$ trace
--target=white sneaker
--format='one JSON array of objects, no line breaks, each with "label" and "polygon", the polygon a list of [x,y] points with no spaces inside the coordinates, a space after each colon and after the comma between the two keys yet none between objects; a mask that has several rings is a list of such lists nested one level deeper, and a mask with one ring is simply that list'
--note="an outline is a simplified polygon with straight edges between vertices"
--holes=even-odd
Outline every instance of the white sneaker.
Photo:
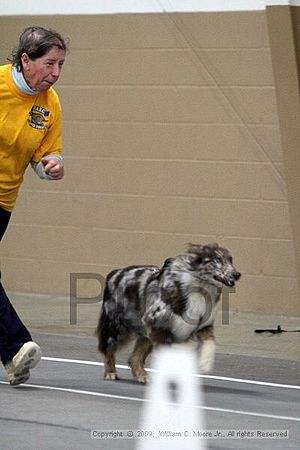
[{"label": "white sneaker", "polygon": [[33,341],[30,341],[25,343],[13,358],[12,360],[8,362],[5,366],[8,376],[9,381],[12,386],[15,386],[25,382],[30,378],[30,373],[29,369],[33,368],[37,365],[41,358],[42,354],[40,347]]}]

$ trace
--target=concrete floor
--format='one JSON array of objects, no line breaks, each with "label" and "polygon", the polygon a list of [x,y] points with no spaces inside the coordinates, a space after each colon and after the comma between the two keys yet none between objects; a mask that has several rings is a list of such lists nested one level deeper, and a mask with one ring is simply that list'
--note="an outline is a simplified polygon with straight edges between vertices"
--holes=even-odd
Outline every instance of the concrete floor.
[{"label": "concrete floor", "polygon": [[[91,439],[91,430],[132,430],[136,434],[140,429],[150,386],[139,385],[132,378],[126,362],[126,353],[122,354],[118,362],[122,366],[119,370],[122,380],[117,382],[103,380],[103,366],[96,349],[97,342],[93,334],[99,312],[99,305],[78,305],[77,325],[69,325],[69,304],[67,299],[42,296],[32,297],[20,294],[11,294],[10,297],[23,320],[43,350],[43,360],[33,371],[31,379],[24,385],[14,388],[7,384],[5,370],[0,368],[0,450],[117,449],[141,449],[141,439]],[[229,324],[222,324],[222,316],[217,317],[216,332],[218,341],[216,364],[211,376],[201,377],[194,375],[197,382],[197,394],[190,410],[203,412],[205,430],[220,431],[221,436],[205,441],[206,449],[273,449],[298,449],[300,440],[300,342],[299,333],[283,333],[279,335],[262,335],[253,333],[256,328],[276,328],[279,324],[286,330],[299,329],[299,319],[231,313]],[[265,430],[288,432],[288,439],[279,439],[242,437],[241,431],[259,432]],[[179,437],[161,437],[151,441],[151,449],[175,449]],[[180,450],[193,449],[191,441],[181,439]],[[158,410],[162,430],[166,430],[165,417],[160,408]],[[205,442],[196,440],[198,447]],[[231,430],[232,434],[228,436],[226,430]]]}]

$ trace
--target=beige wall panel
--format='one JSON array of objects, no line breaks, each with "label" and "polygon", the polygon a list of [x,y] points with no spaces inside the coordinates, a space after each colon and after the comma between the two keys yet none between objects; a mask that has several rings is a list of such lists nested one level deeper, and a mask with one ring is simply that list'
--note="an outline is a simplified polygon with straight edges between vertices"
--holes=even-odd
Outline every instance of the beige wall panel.
[{"label": "beige wall panel", "polygon": [[[83,50],[72,52],[68,58],[68,64],[66,64],[60,85],[81,85],[85,86],[92,85],[159,85],[157,86],[166,85],[212,85],[213,83],[205,68],[195,64],[192,50],[166,50],[162,49],[154,50],[132,50],[105,50],[101,51],[93,50],[89,51]],[[73,70],[76,65],[76,71]]]},{"label": "beige wall panel", "polygon": [[[103,276],[109,271],[109,267],[103,267],[100,265],[90,265],[78,263],[73,263],[70,261],[53,261],[51,262],[36,258],[28,263],[27,259],[7,259],[5,265],[5,272],[2,281],[5,286],[13,286],[13,291],[29,293],[40,293],[57,296],[61,295],[68,298],[70,297],[70,274],[78,273],[83,274],[94,274]],[[88,280],[78,280],[77,287],[77,291],[78,297],[91,297],[101,295],[101,285],[95,278]],[[33,276],[32,273],[39,274],[38,276]],[[69,319],[69,315],[66,317]]]},{"label": "beige wall panel", "polygon": [[[295,255],[292,241],[281,239],[242,239],[244,240],[227,238],[222,241],[223,245],[227,246],[231,251],[234,256],[234,260],[238,262],[241,266],[241,270],[245,277],[255,275],[265,277],[292,278],[296,282],[297,276],[295,262]],[[247,254],[247,258],[242,257],[244,252]]]},{"label": "beige wall panel", "polygon": [[285,165],[282,163],[274,163],[274,168],[276,168],[276,169],[283,181],[286,180],[286,172]]},{"label": "beige wall panel", "polygon": [[111,88],[107,87],[91,89],[87,88],[67,88],[59,90],[62,103],[64,104],[64,116],[66,120],[100,121],[185,122],[212,123],[236,123],[263,124],[267,125],[276,123],[277,119],[275,98],[273,88],[252,89],[248,88],[224,88],[222,94],[219,89],[211,88],[177,88],[173,87],[165,88],[145,88],[141,87],[133,88]]},{"label": "beige wall panel", "polygon": [[[219,234],[218,240],[229,248],[238,264],[242,274],[292,277],[296,277],[294,252],[292,242],[286,239],[260,238],[262,222],[257,224],[256,233],[258,237],[252,236],[240,238],[223,238],[221,232],[236,233],[232,228],[234,220],[231,210],[231,202],[215,201],[211,204],[205,201],[193,200],[152,198],[133,198],[105,196],[98,197],[89,195],[59,195],[44,193],[33,193],[30,197],[24,193],[14,214],[14,224],[29,225],[28,229],[30,245],[37,250],[36,254],[39,258],[40,251],[35,242],[37,232],[47,236],[49,228],[55,228],[57,236],[61,236],[61,228],[65,229],[73,224],[73,234],[79,233],[79,229],[88,230],[95,228],[100,232],[110,230],[117,232],[134,230],[139,233],[148,232],[148,239],[152,239],[152,235],[165,233],[165,238],[169,239],[170,231],[175,231],[178,244],[182,249],[188,240],[203,243],[215,240]],[[5,240],[10,255],[16,257],[20,256],[18,243],[9,233]],[[245,203],[244,208],[240,205],[239,214],[245,216],[247,223],[255,211]],[[101,253],[96,261],[87,260],[81,261],[87,265],[91,263],[103,265],[107,257]],[[75,239],[72,245],[77,246],[78,262],[81,260],[80,239]],[[219,211],[222,220],[221,225],[213,214],[214,210]],[[178,223],[181,217],[183,223],[182,228],[173,228],[173,223]],[[30,217],[26,213],[33,201]],[[59,238],[54,246],[61,247]],[[63,218],[57,225],[57,216]],[[123,264],[131,264],[129,258]],[[263,214],[264,206],[259,209]],[[231,229],[223,222],[227,221]],[[265,225],[265,234],[269,230]],[[260,207],[256,203],[255,210]],[[35,226],[39,221],[40,227]]]},{"label": "beige wall panel", "polygon": [[264,11],[259,12],[204,13],[200,14],[174,14],[169,16],[179,34],[184,35],[184,42],[188,41],[190,45],[195,47],[215,49],[230,48],[244,49],[257,48],[268,46],[268,37]]},{"label": "beige wall panel", "polygon": [[[71,220],[76,213],[81,216],[80,220],[66,225],[62,220],[62,226],[49,224],[11,227],[10,231],[3,244],[3,248],[9,250],[10,257],[20,257],[28,251],[30,255],[40,255],[40,244],[35,242],[45,233],[51,233],[52,237],[59,235],[61,239],[57,241],[58,248],[53,248],[50,252],[57,253],[64,258],[67,254],[61,240],[67,243],[66,247],[76,253],[71,259],[88,263],[97,263],[99,256],[97,252],[96,259],[81,252],[81,243],[87,239],[92,241],[92,233],[99,233],[114,230],[120,237],[125,236],[145,233],[148,239],[159,239],[161,234],[167,233],[168,237],[175,232],[178,244],[187,242],[186,239],[198,238],[198,236],[206,236],[206,240],[217,239],[236,236],[247,238],[285,240],[290,238],[290,231],[286,226],[288,215],[287,205],[278,203],[207,201],[198,202],[194,201],[180,201],[176,199],[140,199],[136,202],[122,198],[122,202],[107,202],[106,207],[100,208],[95,213],[92,207],[96,205],[90,200],[88,206],[83,205],[88,200],[85,195],[82,202],[74,202],[75,212],[71,216]],[[25,232],[27,244],[20,246],[18,239]],[[145,211],[134,210],[132,203],[139,204]],[[125,263],[130,261],[129,256],[124,253]],[[169,202],[169,208],[164,206]],[[73,249],[69,247],[72,241]],[[145,210],[152,207],[150,212]],[[90,242],[89,246],[93,246],[93,242]],[[101,200],[96,202],[101,205]],[[45,257],[49,257],[48,253]]]},{"label": "beige wall panel", "polygon": [[[24,259],[29,254],[31,259],[42,259],[47,262],[50,271],[58,261],[68,263],[75,263],[111,267],[128,265],[133,263],[144,264],[151,262],[160,264],[167,256],[180,253],[192,236],[186,234],[179,238],[177,235],[150,232],[118,231],[88,228],[63,227],[65,228],[28,226],[17,227],[11,226],[10,232],[3,244],[4,253],[9,249],[9,259]],[[47,251],[41,255],[45,239],[54,245],[47,247]],[[20,238],[24,239],[22,247],[16,244]]]},{"label": "beige wall panel", "polygon": [[247,129],[248,129],[251,134],[252,138],[256,143],[259,150],[260,155],[262,162],[266,157],[266,160],[273,162],[282,162],[282,151],[281,147],[280,134],[278,126],[272,125],[264,125],[259,124],[255,125],[248,125]]},{"label": "beige wall panel", "polygon": [[1,46],[0,62],[1,66],[3,64],[8,64],[9,62],[8,58],[10,57],[11,52],[11,48],[5,49],[2,47]]},{"label": "beige wall panel", "polygon": [[[260,199],[275,200],[284,200],[284,195],[278,188],[279,181],[275,178],[273,166],[268,164],[264,165],[240,163],[181,161],[125,160],[96,158],[92,159],[80,159],[70,158],[65,162],[69,172],[63,181],[52,186],[54,191],[60,191],[121,194],[148,195],[163,196],[225,198],[256,200]],[[38,190],[49,190],[49,185],[45,181],[42,185],[39,180],[35,180],[35,184],[39,182]],[[28,187],[29,181],[24,182],[24,188]],[[69,175],[76,172],[76,178]]]},{"label": "beige wall panel", "polygon": [[244,161],[281,161],[282,157],[278,127],[258,125],[249,127],[226,124],[211,124],[133,123],[95,123],[64,121],[64,139],[68,146],[65,150],[66,156],[82,156],[86,153],[89,158],[99,157],[120,158],[166,159],[171,160]]},{"label": "beige wall panel", "polygon": [[64,35],[71,38],[72,49],[101,49],[105,48],[114,49],[161,48],[186,48],[190,46],[189,38],[195,47],[206,48],[253,48],[268,47],[268,36],[264,12],[255,12],[172,14],[137,14],[90,16],[52,16],[37,17],[33,16],[21,17],[6,17],[1,20],[1,48],[11,49],[12,42],[17,40],[20,30],[26,26],[34,24],[54,27],[62,31]]},{"label": "beige wall panel", "polygon": [[262,277],[249,277],[245,276],[242,283],[239,283],[236,293],[230,295],[230,306],[231,310],[237,309],[243,311],[255,311],[258,313],[264,313],[270,315],[275,314],[288,316],[291,315],[299,315],[300,311],[298,298],[299,298],[297,282],[296,278],[279,278],[260,276]]},{"label": "beige wall panel", "polygon": [[220,86],[269,86],[274,84],[270,54],[269,49],[265,48],[251,49],[235,49],[221,50],[217,49],[203,50],[195,49],[199,59],[199,68],[204,66],[215,82]]},{"label": "beige wall panel", "polygon": [[[299,181],[300,163],[299,151],[300,141],[300,130],[299,125],[300,121],[299,92],[300,81],[299,64],[300,59],[299,50],[299,34],[300,12],[299,8],[277,6],[267,8],[266,14],[270,37],[271,51],[277,100],[280,129],[287,187],[287,196],[290,207],[290,215],[297,266],[299,287],[300,289],[300,235],[299,231],[300,223],[300,211],[299,207],[300,197],[300,185]],[[282,32],[278,34],[278,27],[282,27]]]},{"label": "beige wall panel", "polygon": [[261,243],[262,245],[262,274],[268,276],[288,277],[286,278],[294,277],[296,280],[297,274],[295,260],[295,254],[292,242],[288,241],[279,241],[265,240]]},{"label": "beige wall panel", "polygon": [[294,38],[294,42],[296,57],[297,70],[298,74],[298,78],[299,78],[300,70],[300,11],[298,7],[291,7],[291,17],[293,30]]},{"label": "beige wall panel", "polygon": [[[17,225],[22,223],[32,227],[33,239],[36,233],[34,230],[41,226],[40,233],[50,228],[57,227],[57,234],[62,229],[74,228],[85,231],[90,229],[123,231],[129,232],[178,234],[178,243],[185,243],[188,235],[197,239],[199,235],[206,236],[204,240],[224,239],[224,236],[239,236],[238,244],[243,250],[244,239],[274,239],[274,246],[281,240],[289,240],[291,234],[290,229],[285,225],[288,217],[288,208],[285,203],[273,202],[256,202],[227,200],[193,199],[153,197],[123,196],[84,194],[60,194],[41,192],[30,195],[25,192],[22,196],[14,215],[14,221]],[[260,249],[255,251],[256,256],[252,262],[256,264],[261,255],[263,247],[260,241]],[[6,240],[10,240],[12,246],[14,240],[7,235]],[[285,270],[291,270],[292,260]],[[29,208],[32,215],[25,215]],[[290,242],[286,242],[286,249],[289,249]],[[58,224],[57,217],[61,218]],[[92,262],[87,259],[86,263]]]},{"label": "beige wall panel", "polygon": [[83,49],[87,50],[108,48],[110,49],[167,48],[185,48],[188,46],[174,33],[173,29],[169,30],[169,21],[167,15],[157,14],[115,14],[110,15],[58,16],[49,16],[3,17],[1,20],[1,47],[10,49],[12,45],[18,38],[20,31],[24,27],[32,25],[39,25],[51,27],[57,29],[65,36],[70,38],[72,49]]},{"label": "beige wall panel", "polygon": [[[237,123],[237,118],[231,106],[217,88],[179,87],[174,87],[165,88],[125,87],[117,87],[77,88],[67,87],[59,89],[61,100],[64,106],[64,116],[66,120],[97,121],[158,122],[179,122],[214,123]],[[267,117],[263,123],[268,123]],[[264,101],[262,96],[259,100]]]},{"label": "beige wall panel", "polygon": [[244,123],[251,124],[260,124],[267,125],[276,124],[278,120],[276,102],[274,88],[265,87],[259,88],[250,88],[247,87],[243,88],[223,88],[222,90],[225,94],[231,105],[234,108],[240,119]]},{"label": "beige wall panel", "polygon": [[165,15],[157,14],[117,14],[113,15],[93,16],[82,16],[77,23],[76,35],[74,37],[74,18],[69,23],[60,25],[66,30],[67,35],[72,35],[72,44],[74,48],[90,49],[113,48],[133,49],[142,48],[183,48],[187,47],[173,31],[169,29],[168,23],[168,19]]},{"label": "beige wall panel", "polygon": [[[68,62],[65,67],[61,79],[60,85],[129,85],[214,85],[253,86],[268,86],[273,85],[273,77],[271,67],[270,54],[268,49],[218,50],[146,50],[109,50],[98,51],[94,50],[89,51],[83,50],[73,51],[68,57]],[[76,71],[72,68],[76,65]]]},{"label": "beige wall panel", "polygon": [[[238,263],[238,268],[243,274],[243,279],[248,276],[267,276],[292,278],[296,278],[295,261],[294,249],[292,241],[284,239],[277,239],[245,238],[241,239],[237,238],[225,238],[221,240],[223,246],[224,245],[230,249],[234,257],[234,262]],[[243,257],[246,253],[247,258]]]}]

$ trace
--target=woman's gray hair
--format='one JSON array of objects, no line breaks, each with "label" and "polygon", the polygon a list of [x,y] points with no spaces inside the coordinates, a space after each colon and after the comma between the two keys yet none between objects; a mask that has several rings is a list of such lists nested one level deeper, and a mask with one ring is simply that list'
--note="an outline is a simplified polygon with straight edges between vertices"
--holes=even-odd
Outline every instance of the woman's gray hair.
[{"label": "woman's gray hair", "polygon": [[54,47],[67,51],[68,47],[66,42],[59,33],[54,30],[45,28],[38,26],[32,26],[26,28],[22,33],[19,38],[19,43],[17,48],[12,51],[11,57],[9,60],[20,72],[22,68],[21,57],[23,53],[27,54],[32,61],[43,56],[46,54]]}]

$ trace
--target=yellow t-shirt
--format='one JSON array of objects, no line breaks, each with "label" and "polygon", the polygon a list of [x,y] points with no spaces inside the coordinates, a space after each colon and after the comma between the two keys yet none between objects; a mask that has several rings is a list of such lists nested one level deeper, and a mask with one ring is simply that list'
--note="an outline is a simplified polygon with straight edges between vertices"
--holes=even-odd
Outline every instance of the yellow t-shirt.
[{"label": "yellow t-shirt", "polygon": [[24,94],[15,86],[12,77],[12,65],[0,66],[0,207],[12,212],[15,204],[19,189],[23,179],[24,173],[30,161],[39,162],[44,155],[51,154],[60,154],[62,147],[62,123],[60,102],[58,96],[53,88],[32,96]]}]

